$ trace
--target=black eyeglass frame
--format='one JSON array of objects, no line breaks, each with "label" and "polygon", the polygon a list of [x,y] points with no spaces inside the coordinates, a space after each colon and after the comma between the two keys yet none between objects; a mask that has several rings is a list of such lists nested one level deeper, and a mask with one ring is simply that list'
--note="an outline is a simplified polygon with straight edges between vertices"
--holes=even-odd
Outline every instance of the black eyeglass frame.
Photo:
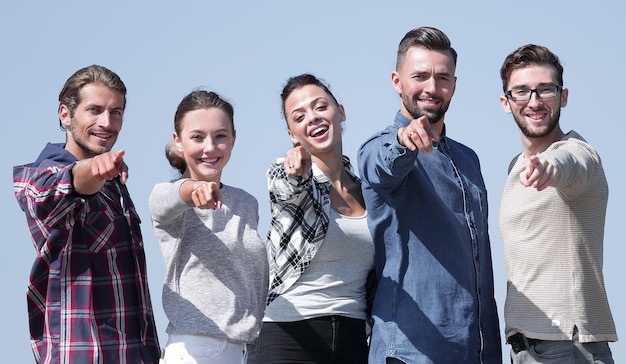
[{"label": "black eyeglass frame", "polygon": [[[509,99],[515,102],[523,102],[528,101],[532,98],[532,94],[535,93],[539,99],[544,100],[548,100],[555,97],[563,90],[563,86],[555,84],[550,85],[543,85],[539,87],[532,89],[528,89],[530,92],[527,98],[522,99],[516,98],[511,94],[514,89],[509,90],[505,92],[505,96]],[[538,91],[539,90],[546,87],[555,87],[556,89],[555,95],[548,97],[542,97]]]}]

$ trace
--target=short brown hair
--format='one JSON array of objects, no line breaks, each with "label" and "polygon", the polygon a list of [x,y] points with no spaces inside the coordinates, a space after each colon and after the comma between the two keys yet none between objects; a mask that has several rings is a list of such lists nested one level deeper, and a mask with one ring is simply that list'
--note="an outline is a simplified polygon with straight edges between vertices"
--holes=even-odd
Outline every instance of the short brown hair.
[{"label": "short brown hair", "polygon": [[556,80],[559,86],[563,86],[563,68],[558,57],[546,47],[533,44],[528,44],[518,48],[512,52],[506,57],[500,70],[501,77],[504,91],[507,91],[509,79],[513,71],[519,69],[528,67],[534,65],[547,65],[553,67],[555,71]]},{"label": "short brown hair", "polygon": [[[94,83],[100,84],[120,93],[124,96],[124,109],[126,104],[126,94],[127,90],[124,84],[118,75],[112,71],[102,66],[96,65],[91,65],[75,72],[65,83],[59,94],[59,109],[63,104],[67,107],[70,113],[70,117],[73,117],[77,106],[81,101],[81,91],[84,86]],[[60,121],[60,126],[62,130],[66,129]]]},{"label": "short brown hair", "polygon": [[396,70],[398,70],[408,50],[412,47],[419,47],[434,51],[438,51],[442,52],[449,51],[455,66],[457,62],[457,52],[452,48],[451,43],[447,35],[440,30],[432,27],[420,27],[411,30],[405,34],[398,47],[397,56]]}]

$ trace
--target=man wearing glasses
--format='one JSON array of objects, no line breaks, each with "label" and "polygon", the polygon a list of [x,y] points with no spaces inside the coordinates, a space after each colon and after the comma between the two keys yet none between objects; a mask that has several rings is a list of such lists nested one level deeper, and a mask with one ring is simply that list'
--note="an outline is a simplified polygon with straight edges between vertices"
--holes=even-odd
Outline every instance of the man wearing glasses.
[{"label": "man wearing glasses", "polygon": [[608,342],[618,340],[605,290],[602,272],[603,237],[608,194],[608,187],[600,158],[594,148],[573,130],[565,134],[559,125],[560,111],[567,104],[568,90],[563,87],[563,68],[557,56],[545,47],[530,44],[519,48],[507,56],[500,71],[505,93],[499,98],[504,111],[512,115],[519,128],[523,151],[511,163],[501,202],[499,222],[503,240],[508,279],[505,317],[507,342],[511,345],[512,363],[614,363]]}]

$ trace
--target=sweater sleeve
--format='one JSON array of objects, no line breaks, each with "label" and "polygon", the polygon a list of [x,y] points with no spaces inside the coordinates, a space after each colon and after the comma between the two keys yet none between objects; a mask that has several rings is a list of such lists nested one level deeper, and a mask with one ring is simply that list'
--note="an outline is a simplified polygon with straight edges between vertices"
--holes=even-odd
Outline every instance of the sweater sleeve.
[{"label": "sweater sleeve", "polygon": [[179,219],[184,212],[194,207],[186,204],[180,195],[180,187],[188,179],[180,179],[172,182],[166,182],[155,185],[149,197],[149,209],[153,223],[156,225],[166,225]]},{"label": "sweater sleeve", "polygon": [[565,200],[571,200],[576,198],[588,190],[595,177],[601,170],[601,161],[596,151],[587,142],[574,138],[570,138],[553,144],[549,149],[545,151],[543,157],[547,159],[555,167],[557,172],[555,181],[553,185]]}]

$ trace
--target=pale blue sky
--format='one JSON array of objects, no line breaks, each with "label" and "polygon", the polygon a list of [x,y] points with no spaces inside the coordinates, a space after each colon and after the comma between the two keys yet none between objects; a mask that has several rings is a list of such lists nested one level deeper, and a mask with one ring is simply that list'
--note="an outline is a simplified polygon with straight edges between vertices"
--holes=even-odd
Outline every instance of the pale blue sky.
[{"label": "pale blue sky", "polygon": [[[610,189],[605,238],[604,272],[607,290],[620,338],[626,341],[626,293],[624,289],[626,246],[622,229],[626,176],[621,149],[625,128],[618,110],[624,99],[625,74],[620,63],[626,58],[623,45],[626,30],[619,1],[565,2],[532,0],[513,2],[491,1],[457,3],[453,1],[328,1],[310,2],[288,1],[248,2],[235,0],[212,5],[210,1],[110,1],[4,2],[0,16],[0,41],[2,55],[0,81],[4,89],[0,104],[4,114],[5,142],[0,145],[4,183],[0,184],[0,199],[5,218],[0,221],[6,245],[0,260],[0,272],[5,281],[1,307],[4,318],[0,338],[3,348],[3,363],[32,363],[28,334],[25,292],[28,275],[35,255],[23,214],[12,195],[12,166],[33,161],[47,141],[64,141],[57,119],[58,93],[66,79],[79,68],[98,63],[118,73],[129,88],[124,128],[115,149],[124,148],[130,171],[129,188],[141,217],[151,291],[161,343],[165,345],[167,321],[161,307],[161,287],[164,275],[163,261],[152,230],[146,202],[153,185],[175,176],[163,156],[163,147],[171,138],[174,110],[184,95],[199,86],[218,92],[233,102],[238,133],[234,151],[223,177],[225,183],[243,188],[257,197],[260,205],[260,233],[264,237],[269,221],[269,208],[264,173],[272,159],[283,154],[291,146],[280,110],[279,91],[288,77],[308,71],[326,80],[348,114],[344,134],[344,153],[356,161],[356,149],[369,135],[391,123],[399,104],[389,78],[394,67],[397,43],[409,29],[424,25],[435,26],[447,33],[459,54],[456,92],[446,119],[448,135],[474,148],[481,160],[491,208],[490,223],[496,292],[502,326],[506,282],[502,244],[497,222],[500,197],[510,159],[521,150],[517,129],[510,115],[503,113],[498,101],[501,89],[498,70],[506,54],[522,44],[533,43],[548,46],[560,57],[565,68],[565,85],[570,91],[568,106],[562,110],[561,124],[564,131],[576,130],[597,148],[603,160]],[[622,341],[611,345],[616,362],[626,362],[626,344]]]}]

